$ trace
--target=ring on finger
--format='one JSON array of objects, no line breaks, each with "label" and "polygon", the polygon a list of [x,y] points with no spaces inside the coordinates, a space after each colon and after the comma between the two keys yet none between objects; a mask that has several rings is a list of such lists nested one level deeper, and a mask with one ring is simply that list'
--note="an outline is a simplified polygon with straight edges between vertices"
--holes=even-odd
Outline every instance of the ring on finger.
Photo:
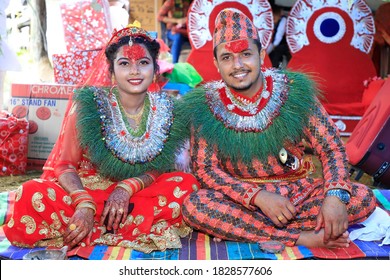
[{"label": "ring on finger", "polygon": [[69,230],[73,231],[78,227],[73,223],[69,225]]},{"label": "ring on finger", "polygon": [[283,215],[281,215],[276,218],[280,221],[284,218]]},{"label": "ring on finger", "polygon": [[124,210],[123,208],[119,208],[118,211],[118,213],[123,214]]}]

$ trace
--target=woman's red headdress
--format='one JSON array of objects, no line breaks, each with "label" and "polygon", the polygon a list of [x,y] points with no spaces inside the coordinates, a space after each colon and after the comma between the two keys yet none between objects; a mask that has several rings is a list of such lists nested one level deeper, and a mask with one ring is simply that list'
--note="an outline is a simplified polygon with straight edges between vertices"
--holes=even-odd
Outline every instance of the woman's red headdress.
[{"label": "woman's red headdress", "polygon": [[118,31],[114,30],[112,37],[106,45],[104,49],[101,50],[97,56],[96,56],[92,65],[88,70],[82,81],[78,86],[104,86],[108,87],[113,85],[112,80],[111,74],[109,70],[109,64],[105,55],[105,51],[111,44],[116,43],[122,38],[126,36],[135,37],[143,37],[151,42],[153,39],[149,33],[141,27],[141,25],[138,21],[134,21],[134,23],[130,24],[126,27]]}]

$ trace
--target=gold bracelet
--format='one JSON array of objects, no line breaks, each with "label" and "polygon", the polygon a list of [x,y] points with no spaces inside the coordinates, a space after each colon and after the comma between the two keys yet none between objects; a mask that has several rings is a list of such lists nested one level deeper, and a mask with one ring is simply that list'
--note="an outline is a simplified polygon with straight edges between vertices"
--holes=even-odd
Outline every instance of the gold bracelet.
[{"label": "gold bracelet", "polygon": [[139,182],[140,182],[141,186],[141,190],[145,188],[145,186],[143,180],[138,177],[132,177]]},{"label": "gold bracelet", "polygon": [[121,188],[127,191],[131,197],[133,194],[133,190],[127,185],[125,183],[119,182],[116,186],[115,188]]},{"label": "gold bracelet", "polygon": [[93,203],[89,202],[81,202],[83,203],[79,203],[76,207],[76,209],[83,208],[89,208],[93,210],[94,212],[94,216],[96,213],[96,207]]},{"label": "gold bracelet", "polygon": [[133,192],[135,193],[139,191],[140,191],[141,186],[136,179],[132,178],[130,179],[129,179],[126,181],[130,184],[131,184]]},{"label": "gold bracelet", "polygon": [[76,190],[75,190],[69,193],[70,197],[71,196],[77,193],[85,193],[83,192],[88,193],[85,189],[78,189]]}]

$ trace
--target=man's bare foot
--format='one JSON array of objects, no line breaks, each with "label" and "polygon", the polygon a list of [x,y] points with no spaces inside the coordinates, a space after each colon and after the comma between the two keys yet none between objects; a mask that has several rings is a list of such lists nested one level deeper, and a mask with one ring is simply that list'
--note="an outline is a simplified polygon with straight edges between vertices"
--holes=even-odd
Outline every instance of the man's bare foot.
[{"label": "man's bare foot", "polygon": [[347,231],[343,233],[340,237],[335,240],[329,240],[329,242],[325,244],[323,240],[324,236],[324,229],[321,229],[321,230],[317,232],[313,231],[305,231],[301,232],[300,236],[297,241],[295,245],[302,245],[310,248],[313,247],[337,248],[344,248],[349,247],[350,242],[351,242],[349,238],[349,234]]}]

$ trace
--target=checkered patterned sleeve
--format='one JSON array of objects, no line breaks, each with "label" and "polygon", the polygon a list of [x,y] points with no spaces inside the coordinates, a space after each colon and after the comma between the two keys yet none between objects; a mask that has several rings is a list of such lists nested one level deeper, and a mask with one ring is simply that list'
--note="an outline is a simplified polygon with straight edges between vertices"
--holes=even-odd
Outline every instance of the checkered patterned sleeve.
[{"label": "checkered patterned sleeve", "polygon": [[336,188],[343,189],[351,192],[351,185],[349,180],[348,163],[344,144],[339,135],[337,128],[324,108],[320,103],[314,110],[313,108],[313,113],[310,118],[309,125],[305,132],[308,139],[308,143],[314,150],[316,154],[317,154],[322,165],[324,180],[325,178],[325,191]]},{"label": "checkered patterned sleeve", "polygon": [[193,172],[202,186],[202,188],[207,188],[219,191],[220,192],[228,197],[232,200],[242,205],[251,210],[257,209],[251,205],[251,200],[262,188],[254,184],[242,181],[236,178],[234,174],[228,173],[222,166],[217,154],[216,149],[210,146],[204,138],[197,137],[193,135],[191,141],[191,154],[193,165]]}]

